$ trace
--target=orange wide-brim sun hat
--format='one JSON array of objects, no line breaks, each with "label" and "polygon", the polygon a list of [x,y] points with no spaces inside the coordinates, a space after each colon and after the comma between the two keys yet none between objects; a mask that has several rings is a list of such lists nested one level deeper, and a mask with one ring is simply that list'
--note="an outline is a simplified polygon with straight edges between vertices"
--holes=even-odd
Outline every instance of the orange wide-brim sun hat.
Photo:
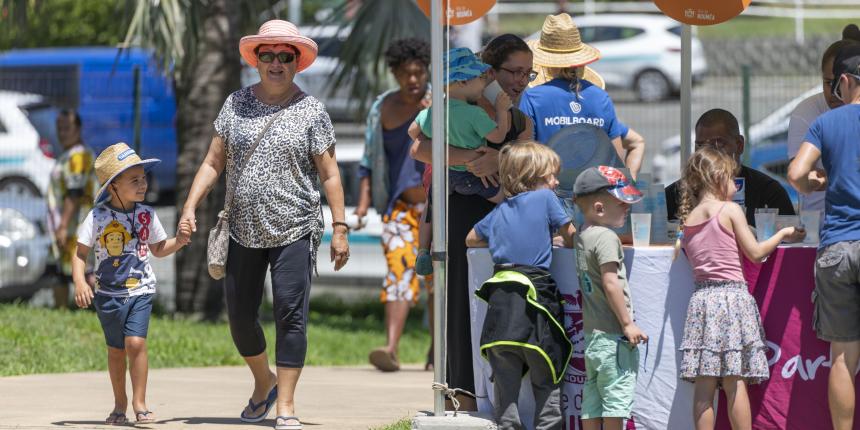
[{"label": "orange wide-brim sun hat", "polygon": [[277,45],[284,44],[293,46],[298,50],[299,54],[297,68],[298,73],[308,68],[315,60],[318,52],[318,46],[313,40],[300,34],[297,27],[288,21],[280,20],[270,20],[261,25],[257,34],[242,37],[239,43],[240,54],[247,64],[253,67],[257,67],[257,57],[254,51],[259,45]]}]

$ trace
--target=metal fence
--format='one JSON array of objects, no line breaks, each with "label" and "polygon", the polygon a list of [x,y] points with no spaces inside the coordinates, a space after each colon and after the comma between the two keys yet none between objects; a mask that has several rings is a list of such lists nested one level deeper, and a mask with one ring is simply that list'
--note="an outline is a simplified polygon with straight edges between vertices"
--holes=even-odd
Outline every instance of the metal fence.
[{"label": "metal fence", "polygon": [[[783,175],[788,161],[786,142],[789,115],[794,106],[805,96],[822,87],[818,61],[825,47],[838,38],[841,27],[833,29],[833,34],[806,36],[805,43],[799,44],[791,33],[753,40],[702,40],[710,71],[692,91],[692,118],[694,122],[705,110],[717,107],[724,108],[735,114],[747,130],[749,162],[751,166],[768,172],[777,177]],[[34,290],[33,284],[50,285],[59,281],[50,275],[54,262],[46,253],[50,237],[45,223],[31,214],[41,212],[44,220],[44,206],[40,199],[27,199],[19,195],[0,194],[0,299],[30,296]],[[651,171],[664,184],[677,178],[680,167],[680,104],[677,98],[648,103],[640,102],[632,90],[609,87],[620,120],[635,129],[645,137],[648,146],[644,171]],[[153,266],[159,281],[159,301],[169,309],[173,302],[173,257],[153,260]],[[357,249],[353,252],[353,263],[383,264],[380,247],[373,237],[354,242]],[[558,2],[520,3],[500,2],[497,9],[499,19],[506,19],[507,10],[529,7],[539,13],[555,12]],[[653,7],[651,2],[621,3],[588,2],[568,4],[576,11],[591,3],[595,11],[610,7],[614,12],[627,7]],[[340,136],[349,136],[351,146],[361,146],[363,123],[350,124]],[[169,235],[175,227],[173,206],[158,208],[158,214]],[[855,10],[852,3],[835,0],[826,0],[832,10]],[[347,282],[375,292],[377,280],[360,282],[344,278]],[[0,152],[0,173],[7,167],[4,153]],[[344,174],[354,176],[354,165],[345,166]],[[756,2],[755,6],[767,7],[775,1]],[[0,142],[6,131],[0,121]],[[355,194],[356,184],[348,183],[348,188]],[[3,209],[13,207],[19,216]],[[46,297],[44,303],[52,301]]]}]

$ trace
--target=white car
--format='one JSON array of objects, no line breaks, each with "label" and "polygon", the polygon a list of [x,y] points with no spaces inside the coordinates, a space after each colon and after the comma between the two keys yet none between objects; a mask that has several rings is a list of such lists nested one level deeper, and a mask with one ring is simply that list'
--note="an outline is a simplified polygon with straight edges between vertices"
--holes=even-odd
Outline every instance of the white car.
[{"label": "white car", "polygon": [[49,253],[50,239],[46,232],[46,205],[44,199],[0,192],[0,301],[27,299],[51,279],[45,276],[46,266],[52,261]]},{"label": "white car", "polygon": [[[334,82],[331,78],[339,63],[340,48],[350,33],[350,28],[341,29],[336,25],[326,25],[322,26],[314,26],[300,27],[299,32],[315,41],[319,48],[318,56],[312,65],[295,76],[294,82],[306,93],[313,96],[322,102],[333,120],[355,120],[354,114],[357,104],[352,101],[347,87],[340,88],[333,95],[329,92]],[[241,82],[242,88],[260,81],[258,70],[243,63]]]},{"label": "white car", "polygon": [[[330,261],[331,217],[330,210],[324,199],[326,195],[321,191],[324,202],[323,211],[325,230],[323,240],[319,252],[318,271],[321,278],[370,286],[382,286],[382,280],[387,272],[387,264],[382,251],[381,240],[383,225],[381,218],[373,208],[369,209],[365,221],[366,225],[360,230],[352,230],[349,235],[350,251],[350,258],[347,265],[339,271],[334,272],[334,264]],[[340,137],[336,147],[336,156],[340,170],[346,206],[346,222],[354,229],[358,221],[354,213],[357,202],[359,187],[358,170],[364,147],[363,142],[351,141],[341,142]]]},{"label": "white car", "polygon": [[[603,77],[608,87],[632,89],[642,102],[652,102],[666,99],[679,91],[681,80],[681,24],[663,15],[637,14],[600,14],[574,17],[574,21],[579,29],[583,41],[599,50],[601,54],[600,60],[588,65]],[[692,38],[692,70],[694,83],[700,81],[706,72],[707,66],[702,44],[696,37]],[[539,39],[540,31],[530,36],[528,40]]]},{"label": "white car", "polygon": [[53,158],[57,148],[55,129],[56,108],[42,102],[42,98],[37,95],[4,91],[0,91],[0,192],[24,196],[40,197],[46,195],[50,172],[54,164]]}]

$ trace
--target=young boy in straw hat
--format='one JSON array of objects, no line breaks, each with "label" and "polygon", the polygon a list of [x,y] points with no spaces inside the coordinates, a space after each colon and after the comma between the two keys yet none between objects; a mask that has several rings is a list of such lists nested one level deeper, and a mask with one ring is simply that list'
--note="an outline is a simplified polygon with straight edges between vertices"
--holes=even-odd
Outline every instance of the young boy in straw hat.
[{"label": "young boy in straw hat", "polygon": [[[488,142],[503,143],[511,125],[508,112],[512,104],[510,97],[503,91],[499,92],[494,102],[497,122],[492,120],[488,114],[477,104],[489,82],[485,74],[491,66],[482,62],[467,48],[452,48],[445,56],[447,73],[444,80],[448,90],[448,104],[446,114],[448,125],[448,145],[464,149],[477,149]],[[469,172],[464,165],[449,166],[449,177],[450,191],[465,195],[479,195],[495,203],[500,203],[505,196],[498,186],[485,186],[480,178]],[[432,227],[429,214],[432,213],[429,204],[424,211],[424,219],[419,228],[419,253],[416,263],[416,270],[419,275],[428,275],[432,273],[429,250]],[[429,138],[432,138],[432,107],[420,111],[414,122],[418,127],[410,127],[410,134],[413,139],[417,137],[419,131]]]},{"label": "young boy in straw hat", "polygon": [[[183,247],[187,242],[176,238],[169,239],[152,207],[141,204],[147,189],[146,169],[161,161],[156,159],[143,160],[124,143],[117,143],[105,149],[95,161],[95,169],[99,182],[103,184],[96,194],[93,208],[77,230],[77,251],[72,260],[72,273],[75,286],[75,303],[82,308],[94,305],[103,330],[108,350],[108,368],[115,400],[114,408],[105,421],[109,425],[124,424],[129,422],[125,414],[128,402],[125,389],[125,373],[128,359],[133,394],[132,406],[138,424],[155,422],[154,414],[148,410],[145,400],[148,366],[146,339],[156,281],[154,273],[149,263],[149,254],[159,257],[168,256]],[[95,294],[85,280],[85,263],[92,248],[95,254],[97,284]],[[186,223],[179,226],[187,238],[191,232],[191,226]]]}]

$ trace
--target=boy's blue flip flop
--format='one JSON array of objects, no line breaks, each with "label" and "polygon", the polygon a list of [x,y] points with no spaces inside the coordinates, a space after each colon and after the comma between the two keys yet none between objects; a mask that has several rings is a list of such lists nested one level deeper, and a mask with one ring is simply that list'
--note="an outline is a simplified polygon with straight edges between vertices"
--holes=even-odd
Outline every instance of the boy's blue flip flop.
[{"label": "boy's blue flip flop", "polygon": [[268,394],[267,398],[260,402],[255,404],[250,398],[248,404],[249,408],[253,411],[265,405],[265,410],[259,415],[255,417],[249,416],[245,414],[245,410],[244,409],[240,415],[240,420],[249,423],[257,423],[265,420],[268,414],[274,405],[277,398],[277,385],[275,385]]}]

